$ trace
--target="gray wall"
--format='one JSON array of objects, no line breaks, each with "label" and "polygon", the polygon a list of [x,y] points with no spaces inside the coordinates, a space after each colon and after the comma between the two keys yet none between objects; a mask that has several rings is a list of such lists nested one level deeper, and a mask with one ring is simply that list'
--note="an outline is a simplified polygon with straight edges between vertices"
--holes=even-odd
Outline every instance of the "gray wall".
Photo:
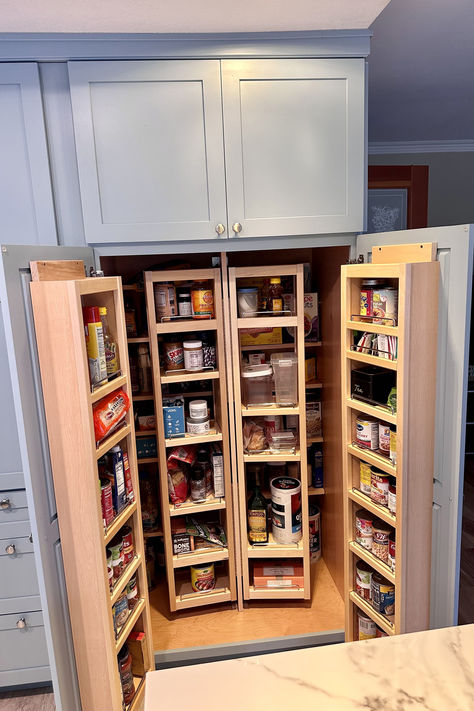
[{"label": "gray wall", "polygon": [[369,155],[369,165],[429,165],[429,172],[428,227],[469,223],[474,223],[474,152],[455,152],[449,153]]}]

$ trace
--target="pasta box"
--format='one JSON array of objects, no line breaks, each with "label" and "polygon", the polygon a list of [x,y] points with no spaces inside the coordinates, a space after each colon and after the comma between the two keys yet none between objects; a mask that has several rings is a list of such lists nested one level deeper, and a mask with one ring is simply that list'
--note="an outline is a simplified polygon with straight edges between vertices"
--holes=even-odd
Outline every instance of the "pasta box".
[{"label": "pasta box", "polygon": [[303,566],[300,560],[283,560],[279,561],[273,560],[268,563],[264,561],[255,563],[253,569],[253,582],[256,587],[275,588],[304,588],[304,575]]},{"label": "pasta box", "polygon": [[184,553],[189,553],[194,551],[194,535],[188,533],[188,527],[185,518],[179,517],[171,517],[171,531],[172,539],[173,555],[176,555]]},{"label": "pasta box", "polygon": [[156,436],[149,436],[137,438],[137,459],[152,458],[157,457],[157,443]]},{"label": "pasta box", "polygon": [[386,404],[391,390],[396,384],[396,373],[393,371],[388,371],[371,365],[351,370],[351,394],[352,398],[358,399],[369,402],[374,402],[382,404]]}]

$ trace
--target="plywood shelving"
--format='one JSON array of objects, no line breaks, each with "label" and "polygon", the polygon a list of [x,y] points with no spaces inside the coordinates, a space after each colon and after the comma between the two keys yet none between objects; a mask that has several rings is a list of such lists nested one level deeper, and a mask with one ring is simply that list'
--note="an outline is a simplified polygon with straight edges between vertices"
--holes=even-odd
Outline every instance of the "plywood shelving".
[{"label": "plywood shelving", "polygon": [[[357,639],[357,611],[361,610],[389,635],[421,630],[429,628],[430,566],[436,372],[436,351],[439,262],[420,263],[370,264],[342,266],[341,301],[342,409],[345,555],[345,597],[346,641]],[[396,372],[397,410],[394,414],[387,409],[351,398],[351,371],[365,363]],[[361,282],[368,278],[386,280],[398,290],[398,324],[368,323],[358,317]],[[389,524],[395,534],[395,571],[355,541],[355,513],[360,507]],[[355,567],[357,560],[362,560],[395,586],[394,616],[388,616],[378,613],[369,601],[359,596],[355,589]],[[354,419],[359,412],[396,427],[396,462],[381,454],[361,447],[354,442]],[[359,490],[360,462],[366,463],[396,479],[396,515]],[[397,336],[398,340],[398,355],[395,361],[351,350],[354,331]]]}]

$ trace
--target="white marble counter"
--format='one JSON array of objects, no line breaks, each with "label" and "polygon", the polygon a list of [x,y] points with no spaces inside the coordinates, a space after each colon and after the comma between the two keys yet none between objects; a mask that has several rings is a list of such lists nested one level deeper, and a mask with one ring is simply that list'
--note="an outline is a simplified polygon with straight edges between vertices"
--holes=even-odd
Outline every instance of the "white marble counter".
[{"label": "white marble counter", "polygon": [[474,624],[387,638],[244,658],[152,672],[147,675],[145,711],[160,711],[167,708],[176,711],[301,711],[352,711],[359,709],[376,711],[474,711]]}]

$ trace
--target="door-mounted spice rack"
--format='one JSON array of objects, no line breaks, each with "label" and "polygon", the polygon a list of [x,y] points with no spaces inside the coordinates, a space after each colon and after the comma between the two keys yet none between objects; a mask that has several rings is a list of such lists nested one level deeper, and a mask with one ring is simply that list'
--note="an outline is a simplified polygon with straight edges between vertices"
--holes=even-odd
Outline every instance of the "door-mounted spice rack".
[{"label": "door-mounted spice rack", "polygon": [[[345,552],[345,595],[346,641],[418,631],[429,628],[430,568],[435,399],[436,395],[436,351],[438,304],[439,262],[420,263],[343,265],[341,272],[341,308],[343,473]],[[361,333],[377,334],[384,345],[389,339],[396,358],[364,351]],[[370,313],[372,296],[379,308]],[[373,392],[386,392],[383,398],[373,398]],[[391,407],[387,407],[387,396],[391,393]],[[396,388],[394,409],[392,387]]]}]

